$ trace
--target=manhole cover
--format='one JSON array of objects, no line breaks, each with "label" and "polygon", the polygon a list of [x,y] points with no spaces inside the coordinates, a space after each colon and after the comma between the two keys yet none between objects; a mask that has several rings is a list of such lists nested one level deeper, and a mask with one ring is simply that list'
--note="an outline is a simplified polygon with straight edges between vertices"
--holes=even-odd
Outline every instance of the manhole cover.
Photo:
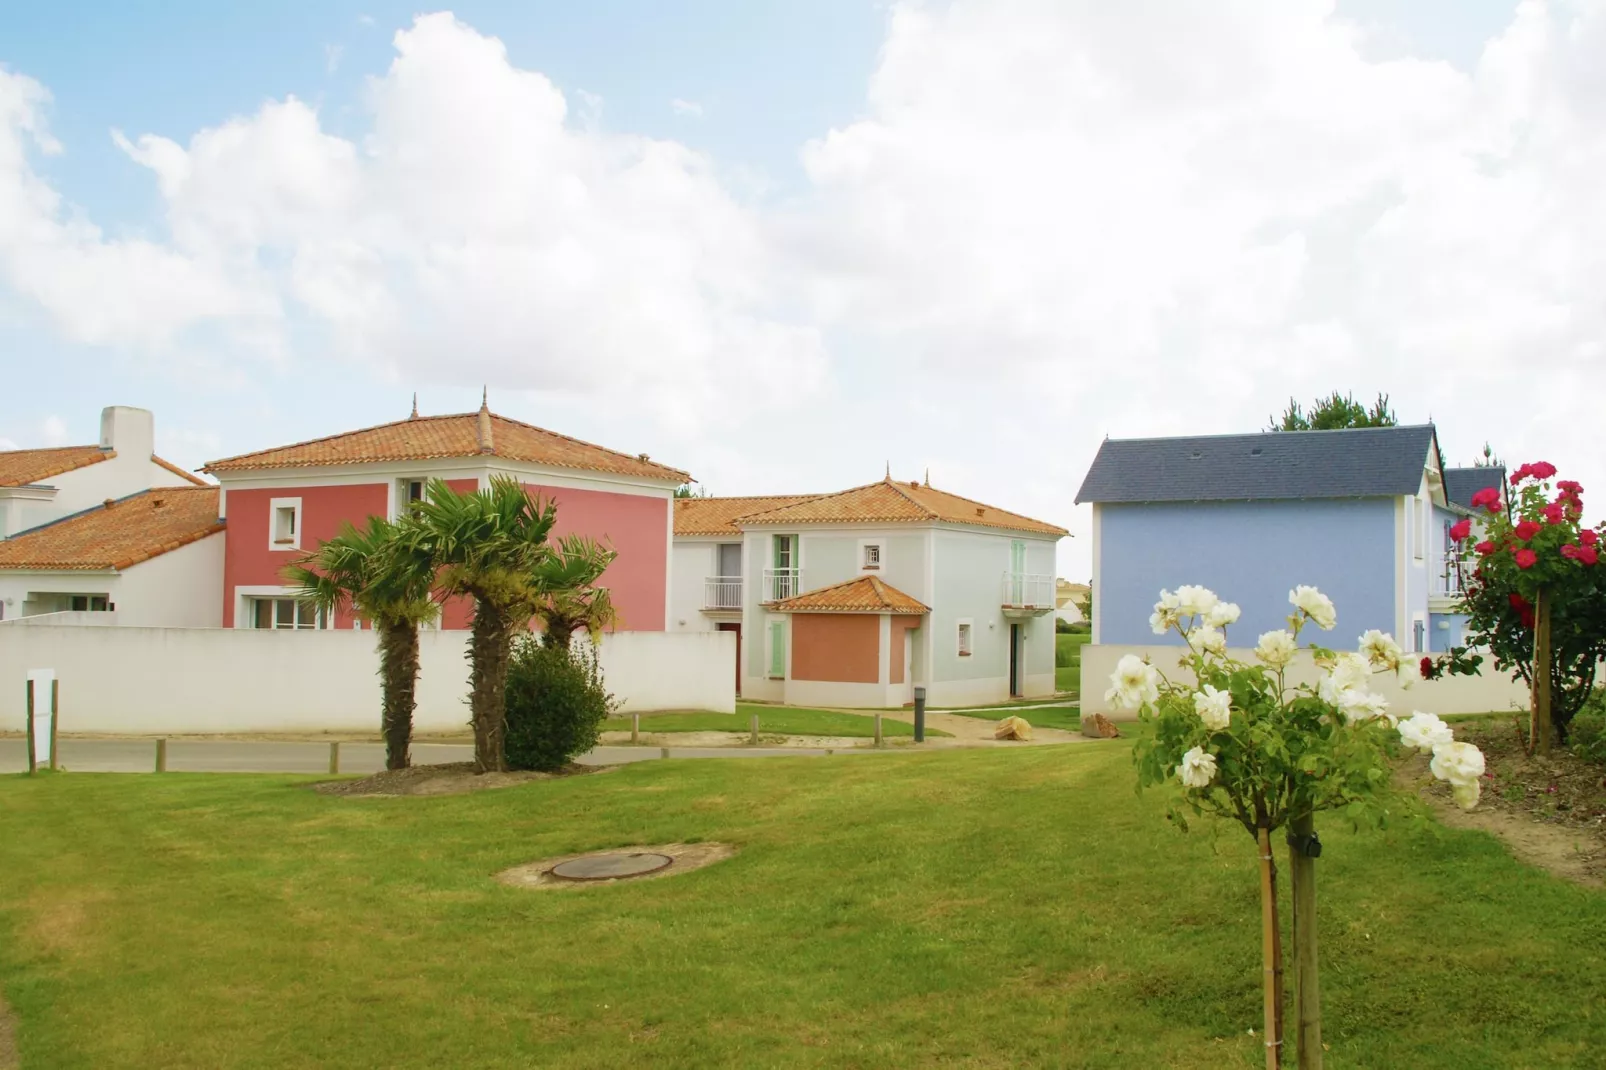
[{"label": "manhole cover", "polygon": [[639,876],[657,871],[670,866],[674,860],[669,856],[650,852],[592,855],[559,863],[551,869],[552,875],[566,880],[583,881],[607,880]]}]

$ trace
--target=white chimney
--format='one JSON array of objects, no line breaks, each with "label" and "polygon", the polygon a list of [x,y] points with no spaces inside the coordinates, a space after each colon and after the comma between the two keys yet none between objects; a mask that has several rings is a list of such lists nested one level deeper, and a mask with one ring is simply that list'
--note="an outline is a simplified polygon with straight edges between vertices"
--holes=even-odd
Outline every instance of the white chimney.
[{"label": "white chimney", "polygon": [[150,458],[154,453],[154,417],[149,410],[125,406],[110,406],[103,409],[101,419],[100,448],[115,450],[122,458]]}]

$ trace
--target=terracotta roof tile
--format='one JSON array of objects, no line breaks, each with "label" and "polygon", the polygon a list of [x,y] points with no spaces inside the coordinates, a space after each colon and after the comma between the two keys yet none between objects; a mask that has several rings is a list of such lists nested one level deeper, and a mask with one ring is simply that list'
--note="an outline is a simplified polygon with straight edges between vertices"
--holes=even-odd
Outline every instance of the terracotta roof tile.
[{"label": "terracotta roof tile", "polygon": [[735,519],[749,514],[791,505],[810,500],[818,495],[774,495],[768,496],[680,498],[674,502],[674,535],[725,535],[739,538],[742,530],[733,523]]},{"label": "terracotta roof tile", "polygon": [[122,570],[225,529],[219,515],[219,490],[214,486],[152,489],[24,532],[0,543],[0,570]]},{"label": "terracotta roof tile", "polygon": [[651,461],[645,456],[622,453],[487,412],[490,443],[484,443],[479,412],[415,418],[209,462],[200,471],[211,473],[452,458],[494,457],[554,467],[592,471],[682,483],[691,481],[686,472]]},{"label": "terracotta roof tile", "polygon": [[843,523],[918,523],[943,522],[1061,536],[1068,535],[1066,529],[913,482],[903,483],[887,480],[740,517],[742,524],[764,526]]},{"label": "terracotta roof tile", "polygon": [[773,604],[771,608],[785,612],[807,611],[830,612],[887,613],[898,615],[920,615],[929,612],[929,607],[903,592],[887,584],[878,577],[865,576],[831,586],[800,594]]},{"label": "terracotta roof tile", "polygon": [[115,451],[105,450],[96,445],[25,450],[0,451],[0,487],[17,487],[38,483],[51,477],[115,457]]},{"label": "terracotta roof tile", "polygon": [[157,456],[153,455],[151,459],[157,465],[187,480],[197,486],[211,486],[207,482],[194,474],[180,467]]}]

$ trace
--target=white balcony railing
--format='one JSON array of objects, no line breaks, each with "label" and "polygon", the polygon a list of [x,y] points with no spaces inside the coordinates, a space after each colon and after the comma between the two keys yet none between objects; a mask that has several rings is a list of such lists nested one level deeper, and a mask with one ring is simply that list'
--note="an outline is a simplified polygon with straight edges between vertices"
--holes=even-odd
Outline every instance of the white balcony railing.
[{"label": "white balcony railing", "polygon": [[1055,604],[1055,580],[1053,576],[1010,572],[1004,572],[1002,583],[1002,606],[1010,608],[1053,609]]},{"label": "white balcony railing", "polygon": [[707,610],[740,610],[742,606],[742,579],[738,576],[733,577],[709,577],[705,579],[705,588],[703,608]]},{"label": "white balcony railing", "polygon": [[760,602],[774,602],[793,597],[803,591],[800,569],[791,568],[763,569]]},{"label": "white balcony railing", "polygon": [[1442,556],[1429,559],[1429,597],[1450,599],[1461,598],[1464,593],[1464,574],[1462,570],[1466,567],[1461,560],[1453,556]]}]

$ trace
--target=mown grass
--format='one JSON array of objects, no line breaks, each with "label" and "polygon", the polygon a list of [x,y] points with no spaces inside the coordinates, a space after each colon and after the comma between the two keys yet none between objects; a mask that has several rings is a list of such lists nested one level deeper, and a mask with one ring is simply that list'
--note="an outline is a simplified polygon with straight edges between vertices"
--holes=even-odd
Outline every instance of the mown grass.
[{"label": "mown grass", "polygon": [[[1259,924],[1254,848],[1242,831],[1177,833],[1163,821],[1164,793],[1134,796],[1126,743],[1061,747],[740,761],[667,761],[459,797],[358,799],[316,795],[294,776],[66,775],[0,778],[0,988],[18,1015],[23,1065],[30,1068],[437,1067],[1160,1067],[1189,1070],[1261,1066]],[[1326,821],[1319,873],[1327,1066],[1419,1069],[1596,1067],[1606,1024],[1606,900],[1518,863],[1485,833],[1406,827],[1357,835]],[[512,890],[490,879],[505,866],[564,853],[636,843],[725,840],[740,853],[708,868],[660,880],[558,892]]]},{"label": "mown grass", "polygon": [[1063,692],[1080,693],[1081,687],[1080,677],[1082,648],[1091,640],[1090,633],[1057,633],[1055,637],[1056,641],[1056,690]]},{"label": "mown grass", "polygon": [[1070,731],[1078,731],[1080,727],[1080,707],[1073,705],[1036,707],[1003,707],[957,711],[949,711],[965,716],[994,721],[1000,720],[1007,716],[1019,716],[1035,727],[1055,728]]},{"label": "mown grass", "polygon": [[[699,711],[677,712],[641,715],[641,731],[663,733],[713,731],[749,733],[751,715],[758,715],[761,734],[874,738],[874,716],[824,710],[775,706],[739,702],[734,715]],[[883,717],[883,736],[913,736],[912,724]],[[631,716],[625,715],[608,719],[604,724],[605,731],[630,731]],[[948,737],[948,733],[928,728],[927,735]]]}]

